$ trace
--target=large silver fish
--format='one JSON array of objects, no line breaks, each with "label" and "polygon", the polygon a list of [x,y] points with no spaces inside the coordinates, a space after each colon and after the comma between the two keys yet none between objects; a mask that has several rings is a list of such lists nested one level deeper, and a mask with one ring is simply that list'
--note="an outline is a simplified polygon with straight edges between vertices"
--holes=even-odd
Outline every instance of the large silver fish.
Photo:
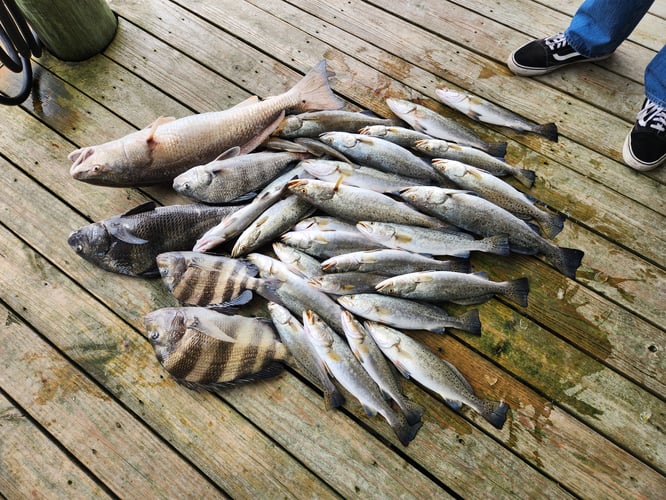
[{"label": "large silver fish", "polygon": [[323,363],[317,354],[301,323],[291,313],[288,309],[274,302],[268,302],[267,306],[272,319],[281,340],[288,348],[296,365],[312,382],[320,385],[323,390],[326,410],[342,406],[344,398],[329,376]]},{"label": "large silver fish", "polygon": [[439,260],[412,252],[404,250],[392,249],[383,249],[349,253],[336,256],[321,262],[321,269],[329,273],[350,272],[354,271],[374,273],[391,276],[401,273],[435,270],[439,270],[463,272],[470,272],[470,265],[468,261]]},{"label": "large silver fish", "polygon": [[403,176],[393,173],[385,172],[372,167],[359,166],[340,161],[326,160],[306,160],[302,162],[305,170],[315,178],[334,183],[341,179],[342,183],[382,193],[393,193],[410,186],[428,184],[426,180]]},{"label": "large silver fish", "polygon": [[353,272],[333,273],[328,273],[312,277],[309,281],[309,283],[326,293],[332,295],[341,295],[363,293],[374,292],[377,284],[384,280],[386,276],[372,273],[352,271]]},{"label": "large silver fish", "polygon": [[123,214],[94,223],[74,231],[68,238],[68,243],[79,256],[106,270],[133,276],[155,277],[159,276],[156,260],[158,254],[171,251],[191,248],[198,236],[238,209],[237,206],[216,207],[198,204],[157,207],[154,202],[147,202]]},{"label": "large silver fish", "polygon": [[379,388],[354,355],[345,341],[312,311],[307,311],[303,316],[303,325],[320,358],[337,381],[341,385],[353,395],[361,404],[367,415],[371,417],[379,413],[385,418],[402,444],[406,446],[412,441],[421,425],[420,420],[411,426],[403,413],[394,411],[382,395]]},{"label": "large silver fish", "polygon": [[361,220],[393,222],[428,227],[443,227],[442,221],[417,211],[405,203],[398,202],[386,195],[369,190],[352,186],[340,185],[314,179],[298,179],[287,183],[290,191],[305,199],[318,208],[327,213],[347,220],[356,222]]},{"label": "large silver fish", "polygon": [[446,117],[426,107],[404,99],[388,98],[385,102],[393,112],[417,131],[422,132],[433,137],[479,148],[494,156],[505,157],[507,142],[494,142],[490,143],[482,140],[476,133],[454,120]]},{"label": "large silver fish", "polygon": [[240,148],[234,147],[223,155],[215,160],[207,164],[193,167],[179,175],[172,181],[174,190],[184,195],[206,203],[226,203],[234,201],[242,201],[256,190],[261,188],[275,178],[292,163],[308,156],[307,154],[294,152],[264,152],[245,154],[240,154]]},{"label": "large silver fish", "polygon": [[420,421],[424,411],[423,407],[411,401],[404,395],[394,367],[390,364],[363,325],[346,310],[342,317],[342,321],[346,338],[353,353],[367,372],[377,384],[387,398],[393,399],[401,409],[410,425],[415,424]]},{"label": "large silver fish", "polygon": [[509,255],[509,246],[507,236],[500,234],[482,239],[476,239],[470,234],[464,232],[440,230],[409,225],[388,223],[373,221],[360,221],[357,225],[358,229],[369,238],[389,248],[405,250],[418,253],[439,256],[443,255],[462,258],[468,258],[471,251],[477,251],[500,255]]},{"label": "large silver fish", "polygon": [[433,166],[460,188],[475,192],[484,198],[507,210],[521,219],[532,219],[536,221],[547,237],[552,238],[562,231],[565,219],[562,215],[543,211],[536,206],[533,200],[507,183],[484,170],[453,160],[437,159],[433,161]]},{"label": "large silver fish", "polygon": [[494,401],[480,398],[474,394],[472,387],[459,370],[451,364],[438,356],[422,343],[415,340],[402,332],[376,322],[366,322],[365,326],[382,351],[393,363],[406,378],[410,378],[439,395],[448,405],[458,411],[463,403],[471,407],[493,426],[499,430],[503,427],[509,407],[505,402]]},{"label": "large silver fish", "polygon": [[255,291],[265,298],[274,298],[274,289],[280,282],[257,278],[258,269],[248,262],[222,256],[189,251],[176,251],[159,254],[156,259],[162,280],[175,298],[187,305],[228,307],[241,305],[250,301]]},{"label": "large silver fish", "polygon": [[555,123],[538,124],[504,108],[479,97],[460,92],[447,88],[440,88],[435,90],[438,99],[443,103],[477,121],[507,127],[522,132],[532,132],[543,136],[553,141],[558,142],[558,131]]},{"label": "large silver fish", "polygon": [[485,272],[471,274],[446,271],[427,271],[403,274],[386,279],[376,285],[376,290],[381,293],[406,298],[430,301],[446,301],[464,305],[477,304],[491,299],[494,295],[499,294],[507,296],[523,307],[527,306],[529,287],[527,278],[521,278],[509,281],[497,282],[489,280]]},{"label": "large silver fish", "polygon": [[377,249],[383,246],[371,240],[357,230],[349,231],[323,231],[312,229],[313,230],[291,231],[283,234],[280,238],[283,243],[297,248],[315,257],[322,258],[329,258],[335,255],[364,250]]},{"label": "large silver fish", "polygon": [[409,128],[393,126],[374,125],[376,126],[363,127],[365,128],[359,130],[359,134],[380,138],[399,145],[405,148],[412,148],[417,141],[433,139],[432,137],[426,134]]},{"label": "large silver fish", "polygon": [[426,330],[436,333],[444,333],[446,328],[454,328],[480,336],[481,328],[478,311],[473,309],[457,317],[449,315],[445,310],[432,304],[421,303],[413,300],[373,293],[345,295],[337,297],[338,302],[347,310],[365,319],[384,323],[391,326],[412,330]]},{"label": "large silver fish", "polygon": [[286,346],[277,340],[275,333],[269,322],[263,320],[241,316],[229,316],[210,309],[198,307],[161,308],[146,315],[145,320],[146,333],[158,360],[176,381],[190,388],[214,389],[232,383],[271,377],[279,373],[290,356]]},{"label": "large silver fish", "polygon": [[573,279],[584,255],[582,250],[560,247],[540,236],[535,229],[506,210],[478,196],[465,191],[451,190],[428,186],[408,188],[401,193],[402,198],[422,210],[466,230],[481,236],[507,235],[512,252],[532,255],[539,253],[544,255],[553,266],[568,277]]},{"label": "large silver fish", "polygon": [[367,135],[355,134],[344,132],[328,132],[320,135],[320,140],[328,144],[358,164],[373,167],[386,172],[394,173],[405,176],[429,180],[440,181],[441,177],[428,163],[405,148],[389,141]]},{"label": "large silver fish", "polygon": [[440,139],[429,139],[416,142],[413,147],[415,151],[437,159],[445,159],[459,161],[463,163],[481,168],[498,177],[507,176],[512,176],[524,185],[529,188],[533,186],[536,176],[534,171],[514,166],[479,149],[463,145],[450,143]]},{"label": "large silver fish", "polygon": [[110,142],[75,150],[68,157],[73,163],[69,173],[76,179],[95,184],[111,186],[134,186],[154,184],[173,180],[177,175],[194,166],[206,164],[234,146],[239,146],[242,153],[250,152],[263,142],[279,124],[287,111],[297,112],[318,109],[338,109],[344,103],[334,96],[329,86],[325,60],[321,61],[289,91],[262,101],[255,97],[247,100],[227,110],[197,114],[178,119],[170,118],[160,118],[146,128]]},{"label": "large silver fish", "polygon": [[290,228],[299,220],[313,213],[315,209],[309,202],[294,195],[290,195],[274,204],[252,222],[238,237],[231,251],[233,257],[244,255],[274,240]]},{"label": "large silver fish", "polygon": [[315,138],[327,131],[343,131],[356,133],[360,129],[366,126],[377,125],[391,125],[394,121],[382,118],[363,112],[356,112],[341,110],[324,110],[290,115],[285,117],[275,130],[274,134],[284,138],[310,137]]}]

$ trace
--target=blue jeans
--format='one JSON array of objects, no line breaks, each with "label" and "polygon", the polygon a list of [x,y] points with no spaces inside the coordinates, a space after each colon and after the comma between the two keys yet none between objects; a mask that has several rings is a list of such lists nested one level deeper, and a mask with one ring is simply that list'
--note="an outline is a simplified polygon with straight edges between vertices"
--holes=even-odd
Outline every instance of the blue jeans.
[{"label": "blue jeans", "polygon": [[[586,57],[598,57],[610,54],[626,39],[647,12],[654,0],[585,0],[577,11],[565,33],[566,40],[576,51]],[[666,45],[655,56],[646,68],[644,77],[646,97],[661,106],[666,108]]]}]

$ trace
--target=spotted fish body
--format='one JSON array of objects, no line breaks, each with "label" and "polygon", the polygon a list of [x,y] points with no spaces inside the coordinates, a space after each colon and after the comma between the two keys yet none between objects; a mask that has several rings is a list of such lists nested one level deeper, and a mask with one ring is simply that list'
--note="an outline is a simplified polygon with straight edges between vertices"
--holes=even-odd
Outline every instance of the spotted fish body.
[{"label": "spotted fish body", "polygon": [[543,136],[557,143],[558,137],[557,127],[555,123],[539,124],[520,116],[513,112],[479,97],[446,88],[439,88],[434,91],[441,102],[477,121],[511,128],[520,132],[532,132]]},{"label": "spotted fish body", "polygon": [[157,262],[161,277],[172,295],[183,304],[202,306],[235,306],[247,303],[252,297],[252,291],[256,291],[263,296],[272,296],[275,283],[269,280],[264,280],[256,277],[258,271],[256,267],[243,261],[218,255],[214,255],[188,251],[163,253],[157,256]]},{"label": "spotted fish body", "polygon": [[250,152],[263,142],[281,121],[287,110],[298,112],[315,109],[339,109],[344,103],[334,96],[329,86],[325,61],[321,61],[289,91],[262,101],[255,97],[226,110],[192,115],[178,119],[162,117],[146,128],[110,142],[76,150],[68,156],[73,163],[69,173],[76,179],[95,184],[111,186],[141,186],[170,181],[179,174],[194,166],[208,163],[230,148],[238,146],[242,153]]},{"label": "spotted fish body", "polygon": [[312,311],[306,311],[303,316],[303,322],[304,328],[320,358],[337,381],[341,385],[347,390],[360,402],[368,416],[373,416],[378,413],[382,415],[392,428],[402,444],[406,446],[412,441],[421,425],[420,420],[411,426],[402,412],[396,412],[384,399],[377,385],[355,357],[350,348],[341,336],[336,333]]},{"label": "spotted fish body", "polygon": [[221,206],[217,207],[197,204],[157,207],[154,202],[149,202],[127,212],[81,228],[73,232],[68,239],[68,243],[78,255],[105,270],[133,276],[152,277],[159,276],[156,260],[158,254],[170,251],[191,248],[197,238],[224,218],[237,210],[238,206]]},{"label": "spotted fish body", "polygon": [[506,152],[506,142],[496,143],[490,143],[482,140],[476,133],[454,120],[446,117],[422,105],[402,99],[388,98],[386,102],[393,112],[416,130],[424,133],[433,137],[479,148],[495,156],[503,157]]},{"label": "spotted fish body", "polygon": [[158,360],[176,381],[192,389],[212,389],[233,383],[274,376],[282,370],[284,361],[288,361],[289,353],[285,345],[278,341],[270,323],[262,320],[240,316],[229,316],[206,308],[194,307],[159,308],[145,316],[146,333]]},{"label": "spotted fish body", "polygon": [[477,412],[492,425],[499,429],[503,427],[509,407],[506,403],[479,398],[461,372],[450,363],[441,358],[422,343],[415,340],[402,332],[378,323],[369,321],[365,323],[366,328],[384,354],[388,357],[406,378],[411,378],[427,388],[440,395],[450,406],[456,410],[460,409],[461,404],[466,404]]},{"label": "spotted fish body", "polygon": [[367,272],[390,276],[400,273],[441,270],[446,271],[469,272],[471,267],[468,261],[439,260],[412,252],[404,250],[388,249],[383,249],[349,253],[336,256],[321,262],[321,269],[329,273],[352,272]]},{"label": "spotted fish body", "polygon": [[288,309],[274,302],[269,302],[267,307],[282,342],[288,347],[295,363],[311,381],[320,385],[323,389],[325,406],[327,410],[341,406],[344,401],[344,397],[334,384],[326,370],[324,364],[318,356],[301,323],[291,313]]},{"label": "spotted fish body", "polygon": [[278,126],[274,134],[284,138],[310,137],[315,138],[321,134],[328,131],[343,131],[356,133],[359,129],[367,126],[380,125],[386,126],[394,123],[390,120],[378,117],[362,112],[356,112],[340,110],[325,110],[302,113],[286,116]]}]

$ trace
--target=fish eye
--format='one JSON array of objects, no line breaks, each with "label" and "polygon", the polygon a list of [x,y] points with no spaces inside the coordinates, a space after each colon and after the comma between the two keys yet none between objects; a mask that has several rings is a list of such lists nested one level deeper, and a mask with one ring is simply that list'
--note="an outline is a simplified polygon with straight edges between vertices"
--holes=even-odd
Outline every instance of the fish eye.
[{"label": "fish eye", "polygon": [[101,165],[97,164],[95,165],[93,165],[91,170],[93,171],[91,172],[98,173],[101,169]]},{"label": "fish eye", "polygon": [[75,249],[76,253],[82,253],[83,251],[83,245],[79,244],[77,244]]},{"label": "fish eye", "polygon": [[190,184],[187,182],[186,182],[182,184],[182,189],[185,190],[189,191],[190,189]]},{"label": "fish eye", "polygon": [[153,331],[150,336],[151,340],[156,340],[158,339],[160,335],[159,331]]}]

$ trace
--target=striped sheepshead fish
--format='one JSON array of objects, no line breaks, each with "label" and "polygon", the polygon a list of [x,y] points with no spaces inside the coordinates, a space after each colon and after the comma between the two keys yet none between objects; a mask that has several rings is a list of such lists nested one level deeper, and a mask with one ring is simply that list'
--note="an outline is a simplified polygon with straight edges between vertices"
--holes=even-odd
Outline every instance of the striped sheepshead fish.
[{"label": "striped sheepshead fish", "polygon": [[163,281],[172,295],[182,303],[187,305],[228,307],[241,305],[251,301],[254,291],[268,299],[274,297],[274,288],[279,285],[277,280],[257,278],[258,268],[246,261],[215,255],[189,251],[177,251],[158,254],[156,261]]},{"label": "striped sheepshead fish", "polygon": [[290,355],[285,345],[278,340],[270,323],[260,319],[226,315],[207,308],[195,307],[170,307],[156,310],[146,315],[145,320],[146,333],[158,360],[176,381],[192,389],[212,389],[234,383],[270,377],[278,374],[283,368],[282,361],[287,361]]}]

